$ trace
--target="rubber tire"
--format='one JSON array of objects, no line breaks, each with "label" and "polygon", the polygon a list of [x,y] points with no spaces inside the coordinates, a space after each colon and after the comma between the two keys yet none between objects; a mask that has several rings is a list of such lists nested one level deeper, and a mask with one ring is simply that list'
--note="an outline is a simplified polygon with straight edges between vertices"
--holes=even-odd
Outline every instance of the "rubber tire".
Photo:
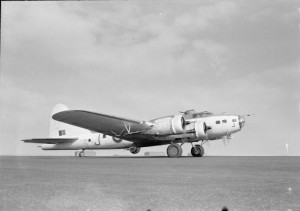
[{"label": "rubber tire", "polygon": [[115,137],[113,137],[113,141],[116,143],[121,143],[123,139]]},{"label": "rubber tire", "polygon": [[140,147],[136,147],[135,151],[131,152],[133,151],[129,151],[133,154],[138,154],[140,151]]},{"label": "rubber tire", "polygon": [[202,145],[200,145],[201,152],[200,157],[203,157],[204,153],[204,149]]},{"label": "rubber tire", "polygon": [[200,145],[195,145],[195,146],[191,148],[191,153],[193,157],[202,157],[204,154],[204,148]]},{"label": "rubber tire", "polygon": [[180,157],[182,154],[182,147],[180,145],[176,144],[170,144],[167,149],[167,153],[168,157],[173,158]]},{"label": "rubber tire", "polygon": [[199,150],[202,150],[197,148],[199,147],[192,147],[191,149],[191,153],[193,157],[200,157],[201,151]]}]

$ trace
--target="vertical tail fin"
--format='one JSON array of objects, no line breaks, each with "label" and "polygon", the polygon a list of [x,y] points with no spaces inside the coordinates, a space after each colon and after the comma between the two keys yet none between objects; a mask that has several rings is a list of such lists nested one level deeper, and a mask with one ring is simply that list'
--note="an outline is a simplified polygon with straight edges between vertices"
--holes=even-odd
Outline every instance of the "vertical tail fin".
[{"label": "vertical tail fin", "polygon": [[52,119],[52,116],[56,113],[64,111],[69,110],[65,105],[61,104],[57,104],[53,109],[51,114],[50,121],[50,128],[49,137],[52,138],[58,138],[56,137],[66,138],[77,137],[77,136],[91,133],[90,131],[82,128],[71,125],[57,121]]}]

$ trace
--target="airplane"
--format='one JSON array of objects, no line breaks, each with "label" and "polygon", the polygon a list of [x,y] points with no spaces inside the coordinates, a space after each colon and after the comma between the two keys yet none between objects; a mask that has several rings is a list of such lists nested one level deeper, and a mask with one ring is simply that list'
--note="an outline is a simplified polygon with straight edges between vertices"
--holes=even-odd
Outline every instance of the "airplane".
[{"label": "airplane", "polygon": [[[148,147],[162,145],[169,145],[166,150],[168,157],[174,158],[182,156],[182,144],[189,143],[192,145],[190,154],[194,157],[202,157],[204,154],[203,144],[209,141],[221,139],[230,139],[232,134],[241,130],[245,124],[245,116],[241,115],[237,115],[221,114],[217,115],[207,111],[199,112],[192,110],[188,110],[177,114],[154,119],[149,121],[142,121],[82,110],[69,110],[64,104],[57,104],[53,109],[50,122],[50,131],[49,138],[42,138],[24,139],[23,142],[28,143],[40,143],[43,150],[83,150],[79,153],[79,157],[85,156],[84,151],[94,149],[127,149],[133,154],[137,154],[142,147]],[[200,141],[200,145],[195,143]]]}]

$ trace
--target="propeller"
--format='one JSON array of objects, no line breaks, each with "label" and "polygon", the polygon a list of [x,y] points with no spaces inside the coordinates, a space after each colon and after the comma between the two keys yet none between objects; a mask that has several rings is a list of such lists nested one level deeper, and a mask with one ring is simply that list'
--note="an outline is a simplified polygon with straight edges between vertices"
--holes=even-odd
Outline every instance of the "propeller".
[{"label": "propeller", "polygon": [[232,140],[232,138],[231,134],[228,134],[222,137],[222,138],[224,146],[225,146],[229,145],[230,141],[231,138]]},{"label": "propeller", "polygon": [[208,146],[210,146],[210,140],[206,139],[207,140],[202,140],[202,145],[205,144]]},{"label": "propeller", "polygon": [[252,116],[255,114],[247,114],[245,115],[239,115],[238,117],[239,121],[238,119],[240,127],[241,128],[245,125],[246,119],[246,117]]},{"label": "propeller", "polygon": [[210,142],[209,139],[206,143],[209,148],[210,146]]}]

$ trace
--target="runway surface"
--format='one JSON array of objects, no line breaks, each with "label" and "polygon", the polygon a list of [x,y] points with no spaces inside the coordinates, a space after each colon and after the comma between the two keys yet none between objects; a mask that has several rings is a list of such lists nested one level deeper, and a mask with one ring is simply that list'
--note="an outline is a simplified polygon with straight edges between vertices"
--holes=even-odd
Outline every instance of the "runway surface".
[{"label": "runway surface", "polygon": [[1,156],[0,161],[0,210],[146,210],[220,210],[225,206],[230,210],[300,210],[300,157],[205,157],[201,158],[183,157],[176,159],[172,159],[165,157],[87,157],[83,158],[73,157],[17,157]]}]

